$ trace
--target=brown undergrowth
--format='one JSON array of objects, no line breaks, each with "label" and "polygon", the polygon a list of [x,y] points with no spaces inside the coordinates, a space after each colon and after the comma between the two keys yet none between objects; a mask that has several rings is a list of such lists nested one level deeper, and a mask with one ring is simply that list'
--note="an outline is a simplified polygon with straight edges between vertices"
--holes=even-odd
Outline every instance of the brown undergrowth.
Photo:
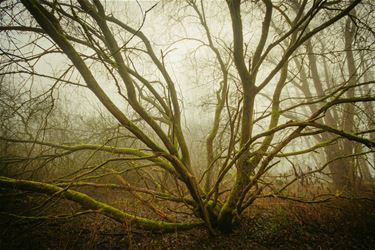
[{"label": "brown undergrowth", "polygon": [[[0,249],[372,249],[375,244],[375,202],[371,199],[347,199],[337,198],[323,204],[308,204],[282,200],[277,198],[270,198],[258,199],[253,206],[245,212],[238,227],[229,235],[209,236],[205,227],[200,227],[187,231],[164,234],[143,232],[134,230],[130,224],[119,224],[98,214],[88,214],[64,218],[47,218],[36,220],[17,218],[8,214],[14,213],[26,215],[37,215],[45,209],[44,213],[68,213],[78,208],[75,204],[65,201],[54,201],[45,208],[37,209],[42,197],[29,195],[26,201],[23,196],[11,196],[3,195],[0,199],[1,208],[0,223]],[[141,211],[142,207],[129,198],[127,206],[130,210],[136,209],[142,214],[147,215],[147,211]]]}]

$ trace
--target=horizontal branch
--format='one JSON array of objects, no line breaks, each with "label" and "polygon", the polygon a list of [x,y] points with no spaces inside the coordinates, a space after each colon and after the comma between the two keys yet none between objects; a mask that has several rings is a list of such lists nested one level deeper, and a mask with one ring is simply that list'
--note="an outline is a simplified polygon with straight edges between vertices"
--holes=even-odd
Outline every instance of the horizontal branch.
[{"label": "horizontal branch", "polygon": [[121,223],[129,223],[132,227],[154,231],[173,232],[177,230],[186,230],[202,224],[200,223],[173,223],[161,221],[157,221],[133,215],[102,202],[98,201],[83,193],[77,191],[69,190],[53,185],[45,183],[26,180],[19,180],[0,176],[0,188],[7,188],[46,194],[51,195],[58,193],[60,193],[63,198],[76,202],[86,209],[94,210]]},{"label": "horizontal branch", "polygon": [[79,151],[88,150],[93,151],[91,150],[98,151],[107,152],[115,154],[126,154],[148,159],[148,160],[153,162],[171,173],[176,174],[174,168],[167,162],[161,159],[158,155],[148,154],[138,149],[112,146],[96,144],[83,144],[75,145],[57,144],[46,142],[41,141],[27,140],[13,139],[0,136],[0,140],[17,143],[21,143],[36,144],[64,150],[73,151]]},{"label": "horizontal branch", "polygon": [[171,194],[158,192],[150,189],[143,188],[131,186],[129,184],[125,185],[111,184],[106,184],[90,182],[82,182],[78,181],[80,182],[65,182],[57,183],[56,186],[62,187],[66,187],[66,186],[79,188],[80,187],[102,188],[106,189],[121,190],[125,191],[138,192],[150,195],[160,199],[165,200],[181,203],[184,203],[192,206],[196,206],[196,204],[194,200],[184,197],[178,197]]},{"label": "horizontal branch", "polygon": [[338,197],[333,195],[330,197],[319,199],[316,200],[312,199],[311,200],[297,197],[288,196],[284,195],[266,194],[265,195],[261,195],[256,198],[276,198],[293,201],[296,202],[310,204],[323,203],[328,202],[335,198],[339,198]]},{"label": "horizontal branch", "polygon": [[94,210],[86,210],[84,211],[80,211],[72,213],[60,214],[54,215],[34,216],[16,215],[18,214],[0,212],[0,215],[9,217],[14,218],[20,220],[30,220],[34,221],[45,220],[53,220],[66,219],[83,215],[95,213],[98,213],[98,211]]},{"label": "horizontal branch", "polygon": [[326,125],[313,122],[306,122],[305,124],[308,126],[312,126],[316,128],[319,128],[331,133],[336,134],[340,136],[349,140],[354,141],[361,143],[365,145],[369,148],[371,148],[375,147],[375,141],[370,140],[356,135],[354,133],[350,133],[345,131],[336,129],[332,127]]}]

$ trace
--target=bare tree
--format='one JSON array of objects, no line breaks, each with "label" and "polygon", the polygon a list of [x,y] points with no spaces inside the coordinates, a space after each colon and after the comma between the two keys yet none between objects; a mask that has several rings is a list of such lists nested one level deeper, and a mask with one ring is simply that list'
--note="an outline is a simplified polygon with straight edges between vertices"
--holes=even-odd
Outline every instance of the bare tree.
[{"label": "bare tree", "polygon": [[[100,213],[120,222],[131,222],[133,226],[150,230],[172,231],[178,229],[185,229],[204,224],[212,234],[231,231],[242,212],[258,198],[274,196],[302,201],[301,199],[285,196],[282,192],[300,177],[279,185],[266,178],[268,174],[290,155],[300,155],[304,152],[287,152],[297,140],[317,135],[327,140],[353,141],[369,148],[364,154],[371,153],[375,143],[368,135],[371,129],[354,126],[352,115],[345,118],[343,127],[325,121],[330,118],[331,109],[344,106],[348,113],[353,113],[353,104],[372,103],[375,99],[373,91],[359,96],[354,90],[362,86],[369,86],[374,81],[360,81],[351,58],[353,25],[347,17],[346,46],[349,78],[326,91],[322,90],[316,58],[312,56],[312,40],[324,31],[331,32],[351,13],[362,5],[360,0],[348,1],[298,1],[298,7],[293,9],[287,1],[274,2],[267,0],[256,2],[234,0],[212,3],[212,9],[203,1],[185,1],[182,8],[187,7],[197,22],[188,23],[200,27],[203,38],[189,37],[205,47],[220,76],[213,80],[218,86],[215,91],[213,120],[206,138],[207,162],[203,175],[199,177],[199,166],[194,166],[189,148],[178,80],[171,74],[173,66],[167,63],[170,51],[153,43],[143,30],[148,15],[159,7],[157,3],[142,11],[141,21],[137,26],[130,20],[110,12],[111,6],[96,0],[80,0],[76,2],[23,0],[19,3],[11,1],[4,2],[3,20],[0,28],[9,43],[2,51],[2,75],[27,76],[26,83],[32,78],[45,79],[53,82],[51,92],[61,85],[74,86],[94,95],[103,109],[115,119],[111,135],[99,143],[60,143],[32,133],[30,138],[3,135],[1,140],[17,144],[38,146],[41,152],[50,152],[36,157],[53,158],[82,153],[87,160],[74,159],[75,169],[51,181],[24,179],[7,176],[0,177],[0,187],[43,193],[53,198],[60,197],[76,202],[86,209],[77,213]],[[156,218],[147,218],[124,211],[109,203],[102,202],[78,190],[83,186],[115,189],[129,192],[154,214]],[[285,103],[283,98],[290,85],[288,78],[293,61],[300,70],[296,74],[300,78],[305,97],[297,103],[293,98]],[[230,21],[231,38],[223,37],[209,25],[215,21],[214,15],[207,15],[208,9],[225,13]],[[44,72],[36,63],[52,54],[63,55],[66,61],[60,64],[57,72]],[[304,71],[303,54],[299,54],[304,45],[307,50],[313,82],[317,92],[316,98],[310,99]],[[135,171],[143,185],[134,184],[122,175],[130,171]],[[246,24],[254,15],[262,13],[264,17],[252,28]],[[180,213],[189,213],[194,220],[181,221]],[[145,197],[166,201],[164,205],[148,201]],[[351,155],[355,153],[349,143],[343,145]],[[297,113],[288,120],[283,117],[293,112]],[[308,173],[320,172],[325,165]],[[114,175],[117,182],[105,178]],[[299,112],[306,107],[312,112]],[[17,42],[15,34],[23,35]],[[266,107],[257,102],[269,102]],[[235,174],[235,180],[231,181],[230,174]],[[251,33],[257,34],[255,43]],[[171,181],[160,177],[168,175]],[[33,154],[28,159],[33,161]]]}]

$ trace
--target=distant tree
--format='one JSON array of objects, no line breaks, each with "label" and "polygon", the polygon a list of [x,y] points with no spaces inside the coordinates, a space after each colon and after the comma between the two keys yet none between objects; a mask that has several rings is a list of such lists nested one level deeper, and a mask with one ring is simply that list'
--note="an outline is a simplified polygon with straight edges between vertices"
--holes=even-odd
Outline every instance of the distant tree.
[{"label": "distant tree", "polygon": [[[360,81],[372,83],[365,77],[372,68],[359,66],[366,63],[366,58],[359,62],[359,56],[373,46],[364,37],[370,34],[366,32],[369,27],[355,22],[357,18],[354,11],[352,11],[340,28],[340,32],[333,37],[320,37],[314,41],[308,41],[305,46],[306,58],[294,58],[295,65],[297,72],[292,72],[293,75],[298,75],[297,79],[293,80],[298,88],[308,99],[313,100],[333,92],[337,86],[346,85],[351,87],[345,95],[349,98],[353,98],[357,95],[363,94],[363,90],[367,89],[367,94],[371,94],[368,90],[368,85],[360,86],[356,86]],[[369,169],[370,165],[363,162],[356,168],[355,159],[363,157],[363,152],[354,149],[362,147],[352,141],[344,140],[338,140],[329,133],[321,133],[314,136],[319,142],[319,144],[324,150],[333,181],[335,185],[338,189],[354,189],[358,183],[358,177],[363,174],[367,181],[371,180],[371,175]],[[341,128],[345,131],[356,131],[361,125],[361,121],[364,117],[361,111],[364,107],[359,106],[355,103],[348,103],[344,107],[332,108],[326,111],[322,120],[327,126]],[[319,108],[320,102],[308,105],[309,111],[314,112]],[[371,103],[364,103],[370,113],[373,108]],[[360,7],[366,9],[366,5]],[[353,59],[357,54],[357,60]],[[357,49],[352,49],[354,45]],[[364,71],[360,72],[361,67]],[[296,12],[298,12],[297,4]],[[361,43],[359,39],[363,40]]]}]

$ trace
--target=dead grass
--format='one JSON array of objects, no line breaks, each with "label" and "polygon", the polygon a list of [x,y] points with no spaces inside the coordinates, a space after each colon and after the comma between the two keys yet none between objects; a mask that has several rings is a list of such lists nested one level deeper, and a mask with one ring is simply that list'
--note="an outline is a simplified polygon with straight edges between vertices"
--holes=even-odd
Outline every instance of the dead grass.
[{"label": "dead grass", "polygon": [[[120,225],[98,214],[88,215],[61,220],[28,221],[11,218],[4,215],[0,216],[0,249],[372,249],[375,244],[375,202],[370,199],[355,200],[341,199],[336,199],[328,203],[311,205],[272,198],[258,199],[252,207],[245,212],[239,225],[232,234],[210,237],[205,228],[196,228],[189,231],[164,234],[154,234],[132,230],[132,226],[128,224]],[[9,198],[0,200],[1,211],[10,211],[24,213],[29,211],[29,207],[41,201],[39,196],[30,196],[29,200]],[[68,201],[59,201],[49,208],[49,212],[56,212],[69,211],[78,207]],[[121,204],[129,210],[134,210],[140,207],[135,203],[131,206],[132,201],[128,199],[128,204]],[[145,210],[140,212],[145,215],[154,216]]]}]

